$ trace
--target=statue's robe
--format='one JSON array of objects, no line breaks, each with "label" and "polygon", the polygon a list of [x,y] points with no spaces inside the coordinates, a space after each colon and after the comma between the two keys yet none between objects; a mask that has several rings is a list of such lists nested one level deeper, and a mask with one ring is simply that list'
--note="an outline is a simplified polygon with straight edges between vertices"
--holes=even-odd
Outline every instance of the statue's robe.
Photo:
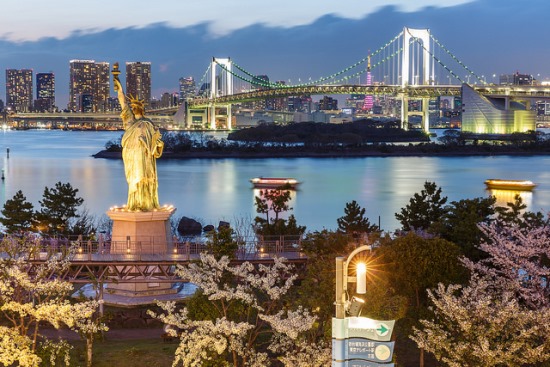
[{"label": "statue's robe", "polygon": [[123,110],[121,114],[125,131],[122,138],[122,154],[124,163],[125,173],[128,184],[128,196],[127,209],[132,210],[148,211],[160,208],[158,197],[158,183],[156,165],[156,159],[162,155],[164,144],[161,139],[161,135],[159,129],[148,119],[144,117],[136,119],[128,104]]}]

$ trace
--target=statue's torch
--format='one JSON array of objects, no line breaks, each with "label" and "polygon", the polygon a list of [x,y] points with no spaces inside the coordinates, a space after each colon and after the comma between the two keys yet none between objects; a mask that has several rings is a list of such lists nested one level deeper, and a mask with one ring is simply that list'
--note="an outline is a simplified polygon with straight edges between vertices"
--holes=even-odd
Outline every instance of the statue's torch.
[{"label": "statue's torch", "polygon": [[[120,63],[116,62],[113,64],[113,68],[111,72],[114,80],[119,81],[119,76],[120,72],[119,68],[119,64]],[[116,83],[114,83],[114,91],[118,91],[118,84]]]}]

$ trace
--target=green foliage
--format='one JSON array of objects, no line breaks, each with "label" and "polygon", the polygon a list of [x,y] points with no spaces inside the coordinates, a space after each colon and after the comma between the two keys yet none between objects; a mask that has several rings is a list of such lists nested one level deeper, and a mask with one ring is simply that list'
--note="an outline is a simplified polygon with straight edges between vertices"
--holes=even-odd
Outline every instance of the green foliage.
[{"label": "green foliage", "polygon": [[515,225],[521,228],[535,228],[548,225],[549,221],[541,212],[535,212],[525,211],[527,205],[523,203],[523,201],[520,195],[516,194],[513,202],[507,203],[506,207],[496,207],[495,211],[498,215],[497,222],[501,226],[510,226]]},{"label": "green foliage", "polygon": [[1,212],[3,217],[0,218],[0,222],[5,226],[7,233],[11,234],[28,232],[32,230],[35,216],[32,203],[27,201],[21,190],[19,190],[13,197],[13,198],[6,201]]},{"label": "green foliage", "polygon": [[355,233],[368,233],[380,230],[377,225],[372,225],[369,221],[365,216],[366,209],[361,207],[354,199],[352,202],[347,202],[344,211],[345,215],[337,219],[338,226],[338,230],[342,232],[350,234]]},{"label": "green foliage", "polygon": [[472,260],[478,260],[483,257],[483,253],[477,246],[483,237],[483,232],[479,229],[478,224],[483,223],[489,223],[492,219],[495,212],[494,205],[497,200],[493,197],[485,198],[465,199],[458,201],[454,201],[446,208],[446,212],[439,222],[432,227],[432,231],[443,238],[456,244],[462,249],[464,255]]},{"label": "green foliage", "polygon": [[[290,215],[287,221],[279,217],[280,214],[293,209],[288,204],[291,198],[291,193],[287,184],[276,189],[272,189],[260,190],[260,196],[255,196],[255,204],[257,213],[265,215],[265,219],[259,216],[254,219],[257,229],[257,233],[266,236],[299,235],[305,233],[306,227],[298,225],[294,216]],[[274,214],[274,218],[270,218],[270,213]]]},{"label": "green foliage", "polygon": [[41,210],[36,215],[41,231],[49,235],[65,235],[70,234],[70,225],[69,221],[73,218],[79,217],[77,209],[84,201],[81,197],[77,197],[78,189],[74,189],[69,183],[64,184],[58,181],[53,188],[44,187],[43,199],[39,202],[41,205]]},{"label": "green foliage", "polygon": [[423,189],[420,194],[416,193],[410,200],[408,205],[404,208],[402,208],[400,213],[395,214],[396,219],[401,223],[403,231],[411,231],[413,230],[428,231],[434,223],[440,220],[440,218],[446,214],[446,210],[444,206],[447,201],[447,197],[441,197],[442,189],[432,182],[426,181]]},{"label": "green foliage", "polygon": [[114,139],[109,141],[106,143],[105,144],[105,149],[110,152],[120,152],[122,151],[121,138],[117,138],[119,139]]},{"label": "green foliage", "polygon": [[398,293],[409,297],[417,307],[423,306],[427,303],[425,290],[434,287],[440,282],[445,284],[454,283],[460,283],[466,273],[459,260],[461,253],[460,249],[456,244],[440,238],[424,238],[414,233],[410,233],[405,236],[397,238],[390,242],[384,244],[376,249],[376,254],[381,256],[383,262],[387,264],[387,271],[389,275],[390,282]]},{"label": "green foliage", "polygon": [[214,230],[208,233],[208,237],[207,246],[209,252],[212,253],[217,260],[221,259],[223,256],[227,256],[228,258],[233,259],[236,257],[236,252],[238,249],[239,243],[233,238],[234,230],[228,227],[222,227],[217,230],[218,231]]}]

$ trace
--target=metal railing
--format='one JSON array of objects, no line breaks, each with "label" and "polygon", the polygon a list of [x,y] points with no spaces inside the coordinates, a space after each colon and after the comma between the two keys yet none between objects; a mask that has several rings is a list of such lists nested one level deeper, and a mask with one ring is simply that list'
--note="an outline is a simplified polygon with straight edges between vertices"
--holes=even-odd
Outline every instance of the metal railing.
[{"label": "metal railing", "polygon": [[[70,262],[155,261],[188,261],[198,259],[201,253],[209,251],[208,239],[204,237],[197,237],[187,238],[183,240],[175,238],[170,242],[152,238],[141,238],[137,241],[130,238],[114,240],[106,236],[102,238],[42,238],[28,255],[29,260],[45,261],[53,257],[63,258],[70,255]],[[302,236],[257,236],[248,238],[235,238],[239,245],[234,255],[237,260],[267,259],[275,257],[285,257],[290,259],[305,258],[301,250]]]}]

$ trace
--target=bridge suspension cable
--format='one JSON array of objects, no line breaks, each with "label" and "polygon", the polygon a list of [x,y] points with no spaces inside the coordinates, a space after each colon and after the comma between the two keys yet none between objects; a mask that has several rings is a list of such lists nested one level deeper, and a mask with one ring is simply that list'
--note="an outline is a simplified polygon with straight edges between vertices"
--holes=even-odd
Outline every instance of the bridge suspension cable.
[{"label": "bridge suspension cable", "polygon": [[[326,85],[344,83],[348,84],[351,79],[358,78],[367,72],[365,67],[351,74],[353,70],[366,63],[370,55],[371,61],[371,72],[376,70],[381,74],[377,79],[385,85],[399,84],[399,80],[403,78],[403,67],[409,67],[413,74],[413,78],[417,78],[424,72],[424,80],[431,84],[436,82],[436,64],[440,64],[442,68],[438,75],[444,77],[444,75],[451,76],[462,83],[464,82],[459,75],[449,67],[448,63],[442,59],[441,53],[448,55],[453,61],[457,63],[472,76],[484,84],[487,83],[476,74],[455,56],[439,41],[430,33],[428,38],[422,40],[417,37],[410,37],[408,48],[400,41],[408,29],[406,28],[388,42],[369,55],[335,73],[312,80],[302,83],[293,83],[274,82],[261,78],[245,69],[232,60],[230,68],[214,59],[215,64],[221,68],[227,76],[231,75],[240,81],[253,86],[270,89],[281,89],[297,87],[305,87],[317,85]],[[428,55],[437,63],[430,63],[429,70],[420,71],[420,61]],[[406,66],[401,65],[403,57],[399,57],[406,50],[412,54],[411,65]],[[207,69],[202,79],[206,79],[208,73],[212,71],[213,63]],[[242,85],[241,91],[246,91],[249,87]],[[426,45],[427,39],[434,43]],[[446,70],[442,76],[441,71]],[[415,47],[410,47],[411,43]]]},{"label": "bridge suspension cable", "polygon": [[486,82],[476,74],[456,57],[441,43],[431,34],[430,33],[430,38],[442,49],[454,60],[466,70],[469,74],[473,76],[479,81],[483,84],[486,84]]}]

